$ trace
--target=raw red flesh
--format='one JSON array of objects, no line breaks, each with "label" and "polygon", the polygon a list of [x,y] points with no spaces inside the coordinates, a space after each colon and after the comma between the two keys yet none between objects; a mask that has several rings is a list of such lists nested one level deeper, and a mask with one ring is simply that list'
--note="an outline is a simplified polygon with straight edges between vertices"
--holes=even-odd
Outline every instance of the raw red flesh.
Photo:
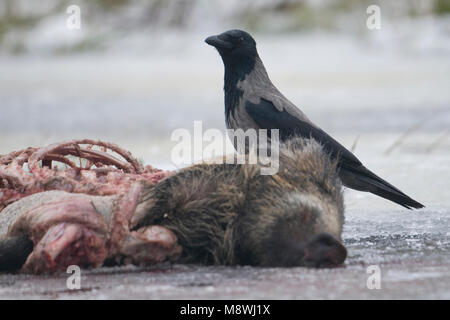
[{"label": "raw red flesh", "polygon": [[[93,195],[111,195],[125,193],[135,181],[145,181],[153,185],[163,178],[171,174],[171,172],[156,169],[148,165],[144,167],[127,151],[112,143],[85,139],[53,144],[42,148],[29,148],[11,153],[0,157],[0,211],[9,204],[31,194],[49,190],[60,190],[75,193],[83,193]],[[66,168],[60,171],[54,162],[61,162]],[[111,152],[115,153],[121,157],[114,156]],[[82,161],[86,162],[84,166],[81,165]],[[41,161],[42,166],[38,166]],[[70,156],[75,159],[67,158]]]},{"label": "raw red flesh", "polygon": [[[64,270],[70,265],[98,267],[107,259],[117,260],[122,263],[149,264],[175,259],[182,253],[175,234],[163,226],[150,226],[134,231],[129,231],[143,184],[151,186],[172,173],[156,169],[149,166],[143,166],[131,156],[129,152],[111,143],[84,139],[54,144],[43,148],[29,148],[0,157],[0,239],[25,233],[34,241],[34,248],[22,268],[23,272],[40,273]],[[54,165],[56,161],[67,167],[61,171]],[[107,151],[114,151],[120,158]]]},{"label": "raw red flesh", "polygon": [[35,246],[33,252],[29,255],[27,260],[21,270],[28,273],[53,272],[66,269],[69,265],[77,265],[81,267],[91,266],[96,267],[100,266],[106,258],[107,254],[105,237],[98,233],[79,224],[61,223],[49,228],[46,233]]}]

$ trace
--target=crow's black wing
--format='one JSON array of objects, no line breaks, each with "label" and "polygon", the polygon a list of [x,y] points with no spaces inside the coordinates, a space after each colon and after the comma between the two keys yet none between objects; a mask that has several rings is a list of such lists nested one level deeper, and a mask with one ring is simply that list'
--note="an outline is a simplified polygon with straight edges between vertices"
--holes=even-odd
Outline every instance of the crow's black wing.
[{"label": "crow's black wing", "polygon": [[344,184],[349,187],[357,190],[370,192],[399,204],[409,209],[412,207],[417,208],[425,207],[411,198],[392,185],[375,174],[363,166],[361,162],[348,150],[325,132],[319,128],[290,114],[285,108],[281,111],[277,110],[272,102],[261,98],[259,103],[255,104],[247,101],[245,108],[248,114],[258,125],[262,129],[279,129],[280,140],[283,141],[293,136],[298,136],[306,138],[311,138],[322,144],[325,151],[329,153],[332,158],[337,158],[340,176]]},{"label": "crow's black wing", "polygon": [[265,99],[260,99],[260,103],[256,104],[247,101],[245,108],[249,116],[263,129],[279,129],[280,140],[283,141],[293,136],[299,136],[305,138],[312,138],[322,144],[326,152],[327,152],[334,158],[339,157],[341,166],[345,164],[352,166],[358,166],[362,165],[360,161],[354,155],[338,142],[321,129],[314,126],[313,125],[294,116],[289,113],[284,108],[280,113],[271,102]]}]

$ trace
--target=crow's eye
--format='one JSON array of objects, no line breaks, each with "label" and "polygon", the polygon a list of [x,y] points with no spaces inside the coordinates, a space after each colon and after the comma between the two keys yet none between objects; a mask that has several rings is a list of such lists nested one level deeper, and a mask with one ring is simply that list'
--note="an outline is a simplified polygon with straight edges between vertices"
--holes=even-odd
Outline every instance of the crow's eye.
[{"label": "crow's eye", "polygon": [[242,37],[241,36],[238,40],[238,42],[243,42],[244,38]]}]

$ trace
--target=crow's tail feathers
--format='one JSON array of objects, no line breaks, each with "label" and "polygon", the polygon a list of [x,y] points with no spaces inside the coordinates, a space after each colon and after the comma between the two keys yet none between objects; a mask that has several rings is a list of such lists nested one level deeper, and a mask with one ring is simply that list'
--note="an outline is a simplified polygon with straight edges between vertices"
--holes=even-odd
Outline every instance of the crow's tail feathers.
[{"label": "crow's tail feathers", "polygon": [[386,190],[385,188],[378,188],[375,190],[370,192],[384,198],[392,201],[408,209],[413,209],[411,208],[419,209],[424,207],[424,205],[416,201],[403,193],[399,194],[390,190]]},{"label": "crow's tail feathers", "polygon": [[[425,206],[411,198],[395,187],[372,172],[363,166],[359,166],[356,170],[353,168],[349,169],[352,173],[353,179],[357,180],[357,189],[370,192],[381,197],[394,202],[408,209],[413,209],[411,208],[419,209]],[[350,184],[349,187],[353,187]]]}]

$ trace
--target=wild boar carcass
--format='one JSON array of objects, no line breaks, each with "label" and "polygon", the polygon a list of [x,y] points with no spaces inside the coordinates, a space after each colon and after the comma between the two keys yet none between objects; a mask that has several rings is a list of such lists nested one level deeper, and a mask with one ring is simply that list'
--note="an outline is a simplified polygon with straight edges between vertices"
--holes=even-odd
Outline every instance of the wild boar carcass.
[{"label": "wild boar carcass", "polygon": [[174,232],[183,248],[182,256],[179,261],[212,264],[274,266],[304,266],[319,267],[336,266],[342,264],[347,254],[341,238],[344,216],[344,208],[341,182],[337,173],[336,165],[323,150],[321,145],[313,140],[294,138],[281,146],[279,154],[279,171],[273,175],[261,175],[261,166],[257,164],[201,164],[186,168],[160,182],[148,192],[147,209],[139,211],[144,215],[137,214],[132,218],[137,228],[154,225],[162,225]]}]

